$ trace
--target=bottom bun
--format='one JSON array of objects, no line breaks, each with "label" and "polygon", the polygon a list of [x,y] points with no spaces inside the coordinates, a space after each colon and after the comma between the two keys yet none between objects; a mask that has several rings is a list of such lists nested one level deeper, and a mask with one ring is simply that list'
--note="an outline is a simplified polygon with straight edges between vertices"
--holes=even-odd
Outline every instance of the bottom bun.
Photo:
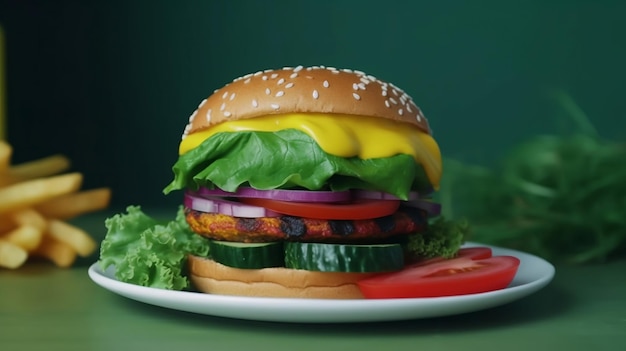
[{"label": "bottom bun", "polygon": [[209,259],[191,255],[188,260],[190,277],[191,282],[196,289],[205,293],[224,295],[267,297],[311,298],[334,299],[360,299],[364,298],[355,282],[371,276],[376,273],[356,273],[320,272],[290,269],[282,267],[258,269],[240,269],[226,266]]}]

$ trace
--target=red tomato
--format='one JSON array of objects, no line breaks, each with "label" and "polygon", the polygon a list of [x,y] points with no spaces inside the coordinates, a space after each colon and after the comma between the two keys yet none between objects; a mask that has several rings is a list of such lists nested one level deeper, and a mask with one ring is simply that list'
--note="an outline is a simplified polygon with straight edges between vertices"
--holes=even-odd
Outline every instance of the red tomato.
[{"label": "red tomato", "polygon": [[492,249],[488,247],[467,247],[465,248],[461,248],[458,252],[456,258],[466,257],[473,260],[477,260],[484,259],[492,257]]},{"label": "red tomato", "polygon": [[[458,251],[456,256],[453,258],[460,258],[465,257],[469,258],[473,260],[484,259],[492,257],[492,252],[491,248],[487,247],[469,247],[465,248],[462,248]],[[431,259],[412,261],[414,262],[406,262],[410,265],[407,267],[411,267],[429,264],[446,260],[446,258],[441,257],[429,258]]]},{"label": "red tomato", "polygon": [[518,269],[520,262],[518,258],[510,256],[494,256],[483,259],[473,259],[469,257],[463,257],[439,261],[428,264],[410,266],[398,272],[386,273],[362,280],[357,283],[361,291],[366,298],[403,298],[436,297],[462,295],[486,292],[505,288],[511,283]]},{"label": "red tomato", "polygon": [[283,201],[259,198],[241,198],[239,201],[252,205],[263,207],[278,213],[294,216],[319,219],[340,220],[353,220],[370,219],[390,215],[397,211],[401,201],[393,200],[377,200],[365,199],[359,200],[349,203],[316,203],[294,202]]}]

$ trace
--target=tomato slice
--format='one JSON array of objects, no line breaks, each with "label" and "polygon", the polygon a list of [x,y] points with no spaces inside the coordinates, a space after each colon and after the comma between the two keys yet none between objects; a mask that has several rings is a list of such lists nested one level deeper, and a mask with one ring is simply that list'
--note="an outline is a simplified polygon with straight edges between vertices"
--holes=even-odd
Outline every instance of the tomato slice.
[{"label": "tomato slice", "polygon": [[[460,258],[465,257],[469,258],[473,260],[484,259],[492,257],[492,249],[488,247],[468,247],[466,248],[462,248],[458,250],[457,255],[453,258]],[[447,260],[446,258],[440,257],[436,257],[428,259],[407,262],[409,267],[424,265]]]},{"label": "tomato slice", "polygon": [[415,298],[453,296],[479,293],[503,289],[511,283],[519,267],[520,262],[518,258],[510,256],[494,256],[489,258],[479,259],[473,259],[469,257],[463,257],[433,262],[429,264],[415,265],[410,266],[398,272],[386,273],[362,280],[357,283],[364,297],[373,299],[394,298]]},{"label": "tomato slice", "polygon": [[473,260],[477,260],[484,259],[492,257],[492,249],[488,247],[467,247],[465,248],[461,248],[458,252],[456,258],[466,257]]},{"label": "tomato slice", "polygon": [[369,219],[387,216],[396,212],[400,204],[400,201],[394,200],[385,200],[363,199],[358,200],[348,203],[312,203],[283,201],[259,198],[241,198],[239,201],[252,205],[264,207],[275,212],[287,215],[309,218],[319,219],[340,220],[354,220]]}]

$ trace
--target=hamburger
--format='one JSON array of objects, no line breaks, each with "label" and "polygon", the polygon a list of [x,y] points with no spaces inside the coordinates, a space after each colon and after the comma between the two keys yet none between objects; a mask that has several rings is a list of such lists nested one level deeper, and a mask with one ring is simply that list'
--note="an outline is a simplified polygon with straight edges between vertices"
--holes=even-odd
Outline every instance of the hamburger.
[{"label": "hamburger", "polygon": [[[173,167],[174,178],[164,190],[166,194],[176,191],[184,192],[184,216],[191,230],[209,241],[209,254],[204,257],[190,254],[187,261],[188,276],[196,289],[205,293],[248,296],[322,298],[363,298],[357,282],[374,275],[402,270],[406,264],[420,258],[424,233],[429,230],[429,222],[439,214],[439,206],[429,198],[439,187],[442,171],[441,155],[426,118],[410,96],[397,86],[360,71],[319,66],[309,67],[298,66],[257,72],[240,77],[214,92],[200,103],[190,116],[179,145],[178,158]],[[442,240],[446,243],[429,256],[453,252],[461,245],[459,240]]]}]

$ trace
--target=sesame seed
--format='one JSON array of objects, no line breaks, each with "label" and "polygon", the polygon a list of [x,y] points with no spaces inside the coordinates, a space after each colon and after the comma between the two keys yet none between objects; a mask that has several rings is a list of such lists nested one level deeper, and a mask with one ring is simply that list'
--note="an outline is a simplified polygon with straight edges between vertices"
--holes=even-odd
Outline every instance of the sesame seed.
[{"label": "sesame seed", "polygon": [[347,73],[351,73],[354,72],[350,69],[342,69],[342,71]]},{"label": "sesame seed", "polygon": [[328,88],[329,86],[329,82],[326,80],[324,80],[323,85],[323,87]]},{"label": "sesame seed", "polygon": [[277,84],[280,85],[284,83],[285,81],[285,79],[281,78],[282,79],[278,80]]},{"label": "sesame seed", "polygon": [[275,95],[276,97],[280,97],[284,95],[284,91],[278,91]]},{"label": "sesame seed", "polygon": [[270,106],[275,110],[277,110],[281,107],[277,104],[270,104]]},{"label": "sesame seed", "polygon": [[337,71],[338,70],[334,67],[326,67],[327,70],[333,71]]},{"label": "sesame seed", "polygon": [[302,67],[304,66],[301,65],[297,66],[294,70],[294,72],[298,72],[304,68]]},{"label": "sesame seed", "polygon": [[377,78],[376,77],[371,75],[367,75],[367,78],[372,81],[377,81]]},{"label": "sesame seed", "polygon": [[209,109],[206,114],[206,119],[209,123],[211,121],[212,115],[211,117],[212,111],[212,109]]},{"label": "sesame seed", "polygon": [[410,105],[407,104],[406,108],[407,110],[407,112],[412,113],[412,109],[411,109]]},{"label": "sesame seed", "polygon": [[317,90],[313,90],[312,95],[314,99],[318,99],[319,98],[319,94]]},{"label": "sesame seed", "polygon": [[401,107],[398,111],[398,113],[401,117],[403,114],[403,110]]},{"label": "sesame seed", "polygon": [[231,113],[227,111],[224,111],[223,113],[225,117],[230,117],[231,115]]},{"label": "sesame seed", "polygon": [[252,77],[253,75],[254,74],[250,73],[245,75],[241,78],[246,79]]},{"label": "sesame seed", "polygon": [[393,94],[397,96],[398,96],[398,91],[394,88],[393,87],[392,92]]},{"label": "sesame seed", "polygon": [[193,122],[194,119],[197,113],[197,110],[196,110],[190,115],[189,119],[189,123]]},{"label": "sesame seed", "polygon": [[257,106],[258,108],[258,101],[255,99],[253,99],[252,102],[252,106],[256,108]]},{"label": "sesame seed", "polygon": [[418,115],[416,117],[418,122],[422,121],[421,120],[421,118],[420,114],[416,114]]},{"label": "sesame seed", "polygon": [[365,84],[361,83],[359,83],[358,86],[359,89],[364,90],[366,89]]},{"label": "sesame seed", "polygon": [[293,88],[294,83],[291,82],[285,85],[286,90],[287,89],[291,88],[292,86]]},{"label": "sesame seed", "polygon": [[234,100],[234,99],[236,95],[235,93],[232,93],[230,96],[229,100],[231,101]]},{"label": "sesame seed", "polygon": [[229,92],[225,91],[222,96],[222,99],[226,99],[227,95],[228,97],[228,93]]},{"label": "sesame seed", "polygon": [[394,98],[390,97],[389,100],[391,103],[396,104],[397,104],[397,102]]},{"label": "sesame seed", "polygon": [[360,100],[360,96],[356,93],[351,94],[353,95],[353,96],[356,100]]},{"label": "sesame seed", "polygon": [[266,88],[265,91],[266,95],[270,95],[271,94],[271,90],[268,88]]},{"label": "sesame seed", "polygon": [[222,103],[220,107],[220,111],[224,111],[225,109],[225,103]]},{"label": "sesame seed", "polygon": [[369,84],[370,82],[371,81],[363,77],[359,79],[361,80],[360,81],[365,84]]},{"label": "sesame seed", "polygon": [[294,68],[292,67],[283,67],[283,70],[291,70]]},{"label": "sesame seed", "polygon": [[272,69],[267,69],[262,72],[267,73],[268,73],[272,71]]},{"label": "sesame seed", "polygon": [[252,78],[247,78],[246,80],[245,78],[244,84],[246,84],[250,83],[251,79]]},{"label": "sesame seed", "polygon": [[358,75],[364,76],[365,74],[365,73],[359,70],[354,70],[353,72]]},{"label": "sesame seed", "polygon": [[278,77],[278,74],[277,73],[273,73],[270,77],[270,79],[274,79]]},{"label": "sesame seed", "polygon": [[265,81],[269,80],[268,79],[268,78],[265,74],[263,77],[262,75],[262,80]]},{"label": "sesame seed", "polygon": [[357,83],[353,83],[352,88],[353,86],[353,90],[359,90],[359,87]]},{"label": "sesame seed", "polygon": [[200,108],[206,103],[207,99],[203,99],[198,106],[198,108]]},{"label": "sesame seed", "polygon": [[254,76],[258,76],[262,74],[264,72],[260,71],[258,71],[254,73]]},{"label": "sesame seed", "polygon": [[388,100],[385,100],[385,104],[387,108],[390,108],[390,104]]},{"label": "sesame seed", "polygon": [[306,71],[310,71],[314,69],[312,67],[308,67],[307,66]]},{"label": "sesame seed", "polygon": [[387,95],[387,91],[386,90],[382,90],[382,92],[381,92],[383,97],[386,97]]},{"label": "sesame seed", "polygon": [[340,71],[335,69],[330,71],[332,72],[330,73],[335,74],[339,74],[340,72]]},{"label": "sesame seed", "polygon": [[299,76],[298,75],[297,73],[292,73],[290,76],[291,79],[293,79]]},{"label": "sesame seed", "polygon": [[389,82],[388,84],[393,88],[397,89],[397,85],[396,87],[393,83]]}]

